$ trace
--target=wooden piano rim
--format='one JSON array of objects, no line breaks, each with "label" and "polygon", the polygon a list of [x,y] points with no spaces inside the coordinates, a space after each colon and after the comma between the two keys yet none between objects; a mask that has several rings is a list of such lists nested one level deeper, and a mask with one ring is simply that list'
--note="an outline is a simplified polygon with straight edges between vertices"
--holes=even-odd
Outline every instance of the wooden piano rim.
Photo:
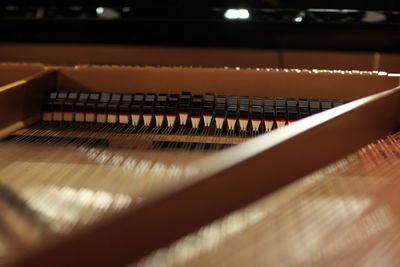
[{"label": "wooden piano rim", "polygon": [[[1,86],[0,87],[0,139],[5,137],[16,130],[37,121],[41,113],[40,110],[40,105],[47,93],[54,85],[56,81],[56,73],[54,70],[42,69],[43,70],[38,69],[42,65],[36,64],[25,64],[28,66],[33,67],[37,72],[14,82]],[[11,69],[17,68],[19,64],[4,64],[0,64],[0,70],[8,66],[14,66]]]},{"label": "wooden piano rim", "polygon": [[[87,265],[121,265],[134,261],[156,249],[162,247],[212,221],[252,202],[355,150],[368,143],[387,134],[400,124],[400,86],[347,104],[335,109],[326,111],[245,143],[219,153],[196,164],[207,169],[206,173],[170,191],[162,193],[138,208],[132,208],[112,217],[105,219],[90,227],[85,228],[66,237],[53,238],[24,252],[23,257],[19,254],[9,258],[8,265],[13,266],[45,266],[82,264]],[[270,175],[272,179],[265,179],[265,173]]]}]

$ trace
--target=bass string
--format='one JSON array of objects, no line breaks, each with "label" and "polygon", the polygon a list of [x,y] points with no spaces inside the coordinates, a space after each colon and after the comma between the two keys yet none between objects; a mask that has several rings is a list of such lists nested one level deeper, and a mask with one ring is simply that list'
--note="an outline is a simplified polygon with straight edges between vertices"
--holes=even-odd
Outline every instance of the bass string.
[{"label": "bass string", "polygon": [[[23,176],[22,174],[28,172],[28,170],[31,174],[37,167],[35,167],[35,162],[39,159],[45,160],[52,159],[55,153],[56,155],[58,151],[53,151],[53,153],[49,153],[48,151],[52,151],[52,149],[43,149],[43,146],[34,145],[36,146],[28,145],[23,145],[19,146],[14,146],[14,148],[16,148],[20,150],[22,149],[21,154],[20,154],[18,150],[15,152],[10,154],[22,155],[22,156],[26,154],[31,155],[31,158],[35,159],[33,160],[35,161],[29,161],[25,162],[25,168],[20,167],[18,170],[19,172],[16,173],[10,172],[4,175],[8,176],[12,175],[15,177],[10,177],[9,181],[3,175],[2,179],[6,182],[13,182],[14,184],[19,181],[24,185],[26,181],[22,180]],[[16,161],[20,159],[19,155],[16,159]],[[34,154],[32,157],[32,152]],[[43,158],[43,154],[45,155]],[[48,148],[50,147],[45,147]]]},{"label": "bass string", "polygon": [[[180,176],[184,176],[185,168],[184,159],[188,159],[193,142],[194,139],[197,134],[198,130],[197,128],[189,128],[189,132],[188,132],[183,140],[180,141],[184,143],[180,147],[179,151],[173,159],[171,158],[164,163],[168,166],[166,170],[170,174],[166,176],[168,177],[174,177],[175,180],[179,180]],[[170,169],[173,167],[174,171],[172,173]],[[180,174],[178,173],[181,172]]]},{"label": "bass string", "polygon": [[[94,152],[94,156],[91,157],[91,160],[94,160],[95,159],[101,155],[100,152],[104,150],[99,150],[101,151]],[[139,128],[137,127],[132,128],[128,127],[126,132],[128,133],[132,133],[135,132],[135,129]],[[142,132],[146,130],[146,129],[142,127],[142,128],[138,130],[135,134],[136,136],[136,134],[140,134],[140,132]],[[77,182],[80,184],[82,183]],[[85,152],[84,150],[83,152]],[[73,173],[72,174],[73,176]]]},{"label": "bass string", "polygon": [[[191,140],[186,137],[186,139],[187,139],[185,143],[187,145],[183,146],[184,151],[185,150],[187,150],[190,146]],[[170,149],[174,149],[177,144],[178,143],[170,142],[167,148]],[[181,128],[178,132],[179,135],[180,131],[185,129],[186,128]],[[193,134],[194,133],[189,133],[189,136]],[[71,172],[75,171],[72,168]],[[111,136],[116,134],[110,134],[110,136]],[[107,127],[110,128],[111,128],[111,126]],[[190,130],[193,131],[193,130],[194,129]]]},{"label": "bass string", "polygon": [[39,123],[33,126],[23,129],[23,133],[17,136],[10,141],[19,142],[23,141],[27,143],[28,143],[32,141],[33,140],[35,140],[38,135],[43,135],[43,133],[47,131],[50,123],[42,121],[39,122]]},{"label": "bass string", "polygon": [[[160,129],[153,129],[148,133],[151,134],[156,134],[158,133]],[[106,178],[101,180],[105,180],[112,181],[112,179],[107,179],[107,175],[108,176],[106,173],[102,173],[102,176]],[[146,132],[146,129],[144,129],[144,132]],[[144,160],[143,158],[140,160]],[[140,165],[139,163],[136,165]],[[126,158],[128,158],[127,156]]]},{"label": "bass string", "polygon": [[[122,157],[126,159],[129,158],[136,154],[140,151],[145,151],[146,145],[146,141],[151,141],[152,137],[152,135],[159,134],[162,129],[159,127],[155,127],[149,131],[148,130],[148,126],[142,134],[142,135],[145,134],[147,139],[142,138],[138,138],[137,143],[138,141],[138,145],[135,146],[135,149],[133,149],[126,155]],[[118,153],[121,151],[117,149],[110,149],[111,153],[114,153],[108,160],[104,162],[106,164],[111,161],[112,161],[113,156],[114,158],[120,156],[116,153]],[[153,155],[150,153],[141,153],[145,156],[146,156],[146,154],[150,161]],[[117,165],[121,166],[122,161],[115,161],[118,163]],[[140,160],[144,160],[143,156]],[[127,140],[123,141],[127,143]],[[163,130],[165,132],[166,130],[167,129]],[[116,164],[112,164],[110,165],[114,165]]]},{"label": "bass string", "polygon": [[[28,166],[28,168],[30,172],[31,174],[32,172],[32,168],[31,167],[33,166]],[[48,156],[49,159],[53,157],[55,156],[53,155],[54,156],[49,155]],[[21,171],[24,172],[25,170],[21,168]],[[21,182],[23,182],[22,179]],[[62,152],[64,152],[63,150]],[[56,152],[55,154],[57,154]],[[30,180],[32,180],[31,178]],[[17,176],[18,178],[18,175]],[[37,183],[37,180],[36,181]],[[24,184],[25,186],[25,183]],[[18,189],[18,186],[17,187]]]},{"label": "bass string", "polygon": [[[132,198],[136,198],[139,202],[142,200],[141,196],[141,189],[144,185],[146,181],[146,176],[151,168],[154,164],[154,162],[157,158],[156,153],[161,150],[164,144],[160,141],[154,148],[151,152],[148,152],[148,157],[143,156],[140,160],[136,160],[134,164],[133,164],[127,168],[128,176],[130,175],[133,178],[129,179],[126,179],[124,184],[115,184],[113,191],[119,192],[130,195]],[[169,127],[164,129],[162,133],[167,135],[171,133],[172,129],[173,128]],[[133,171],[133,173],[130,172]]]},{"label": "bass string", "polygon": [[168,140],[166,146],[162,146],[162,151],[160,151],[159,156],[153,161],[146,174],[146,177],[142,186],[140,198],[143,199],[149,194],[156,192],[159,187],[166,176],[170,176],[171,168],[174,164],[179,154],[184,153],[183,151],[188,147],[188,143],[184,142],[182,146],[179,148],[180,143],[183,138],[188,138],[192,131],[192,129],[188,130],[188,126],[180,126],[177,132],[177,134],[182,136],[182,138],[179,137],[175,140]]},{"label": "bass string", "polygon": [[[166,147],[164,149],[164,157],[160,157],[151,167],[154,171],[150,171],[149,174],[150,180],[156,181],[157,186],[160,186],[166,180],[170,180],[171,176],[176,178],[179,176],[179,172],[181,168],[177,166],[180,158],[191,148],[193,139],[196,134],[197,130],[188,126],[181,126],[175,134],[176,140],[169,140]],[[150,182],[148,188],[154,188],[155,185]],[[165,171],[159,171],[160,168]],[[179,146],[179,150],[177,149]],[[174,171],[174,173],[171,172]]]},{"label": "bass string", "polygon": [[[58,177],[62,178],[61,175],[58,175],[59,170],[59,166],[54,163],[49,163],[45,165],[46,170],[44,173],[48,174],[46,175],[43,174],[43,169],[44,165],[40,164],[36,164],[33,162],[28,162],[25,164],[25,168],[19,168],[19,173],[7,172],[2,178],[3,181],[17,190],[29,187],[33,185],[43,184],[47,182],[53,183],[51,182],[54,181],[54,177]],[[57,151],[53,154],[58,154],[62,155],[67,154],[64,148],[57,147]],[[71,159],[79,160],[75,157],[70,157],[66,156],[67,160],[63,160],[71,163]],[[74,169],[70,167],[74,165],[67,165],[63,172],[71,168],[73,173]],[[35,148],[38,150],[43,150],[43,146]],[[43,158],[41,162],[46,162],[46,158]],[[49,156],[53,159],[54,155]],[[26,175],[29,174],[29,177]]]},{"label": "bass string", "polygon": [[[134,171],[134,173],[128,173],[126,178],[132,177],[132,179],[124,179],[122,184],[116,183],[111,183],[108,188],[110,191],[115,192],[122,193],[120,189],[125,189],[129,195],[133,196],[137,195],[140,200],[140,192],[143,190],[140,190],[145,184],[148,179],[149,173],[151,173],[153,167],[155,163],[153,163],[155,158],[151,153],[147,153],[148,157],[143,157],[138,161],[136,161],[135,165],[129,169]],[[163,130],[162,134],[169,134],[173,128],[168,127]],[[159,143],[152,149],[155,150],[161,149],[162,145],[163,144]],[[131,181],[136,181],[132,187]],[[158,128],[156,134],[160,129],[162,128]],[[109,181],[113,181],[110,178]],[[136,189],[133,192],[132,189]]]},{"label": "bass string", "polygon": [[[194,149],[196,151],[198,151],[198,153],[202,153],[203,155],[201,156],[205,156],[209,150],[210,149],[206,149],[207,145],[207,144],[211,144],[209,142],[210,138],[212,135],[212,128],[210,126],[204,127],[202,132],[201,135],[202,138],[200,139],[198,145],[197,143]],[[209,147],[211,145],[208,145],[208,146]]]},{"label": "bass string", "polygon": [[222,129],[219,129],[214,125],[212,137],[213,137],[212,140],[212,145],[210,146],[210,150],[213,151],[217,150],[217,143],[219,139],[222,132]]},{"label": "bass string", "polygon": [[[140,191],[143,191],[144,186],[145,187],[149,187],[149,182],[156,172],[155,166],[157,166],[157,162],[154,157],[151,158],[153,163],[150,163],[150,167],[148,164],[146,170],[139,170],[139,173],[141,173],[141,178],[142,182],[140,186],[138,183],[135,183],[134,187],[139,188],[143,189],[142,190],[136,190],[134,191],[138,191],[138,198],[141,199],[143,198],[140,195]],[[127,186],[125,182],[124,184],[109,182],[111,183],[106,187],[108,188],[115,192],[121,192],[120,188],[122,187],[127,189],[131,192],[128,193],[132,196],[137,195],[128,188],[131,188],[131,186]],[[152,151],[156,151],[162,148],[163,144],[163,142],[159,142],[155,147],[153,147]],[[166,127],[162,133],[163,134],[168,134],[172,131],[172,127]],[[175,148],[176,142],[175,144],[170,142],[168,145],[167,149],[173,149],[174,146]],[[178,130],[178,133],[184,131],[184,127],[182,130],[182,128]],[[135,167],[137,169],[139,165],[140,167],[140,162],[138,162]],[[129,181],[128,179],[124,179],[124,181]],[[110,186],[111,188],[114,184],[114,188],[111,189]],[[159,129],[162,129],[158,127],[157,134]],[[112,181],[112,179],[109,179],[109,181]]]},{"label": "bass string", "polygon": [[[3,146],[3,151],[4,155],[7,155],[7,160],[10,161],[17,160],[26,153],[27,149],[26,145],[32,144],[37,144],[46,141],[50,144],[51,140],[47,138],[42,138],[35,136],[27,136],[23,135],[19,136],[19,135],[11,139],[1,143]],[[42,127],[37,128],[39,129],[34,130],[34,132],[40,131],[43,130]],[[15,144],[18,143],[18,146],[8,145],[11,144]],[[7,149],[10,149],[14,152],[12,153]],[[8,144],[5,147],[4,144]]]},{"label": "bass string", "polygon": [[[84,176],[86,175],[79,175],[76,173],[74,168],[71,168],[64,176],[68,178],[70,176],[74,177],[74,179],[69,179],[69,183],[68,181],[67,185],[79,186],[77,187],[81,186],[81,190],[82,188],[85,189],[82,186],[82,180],[83,182],[85,178],[89,178]],[[59,180],[66,180],[62,177],[63,176],[58,175]],[[62,183],[66,185],[65,181]],[[79,169],[82,171],[82,168]],[[96,197],[96,195],[92,196],[95,197]],[[87,215],[86,218],[85,220],[87,220]],[[87,204],[90,205],[90,203]],[[52,201],[47,201],[50,202]],[[82,204],[84,203],[79,203]],[[79,191],[78,192],[79,194]]]},{"label": "bass string", "polygon": [[199,153],[204,151],[206,147],[207,139],[207,138],[209,134],[209,127],[204,127],[200,135],[201,137],[201,138],[194,148],[194,151],[198,151]]},{"label": "bass string", "polygon": [[[372,178],[372,182],[377,181],[377,178],[397,178],[400,170],[400,156],[395,152],[400,152],[399,142],[393,142],[393,136],[389,135],[389,136],[367,145],[358,150],[349,156],[339,160],[334,163],[310,175],[312,176],[323,177],[328,177],[335,178],[331,181],[334,183],[340,183],[342,182],[336,179],[344,178],[349,183],[354,180],[354,187],[351,193],[355,193],[356,188],[360,192],[367,190],[360,187],[365,184],[368,179]],[[320,190],[317,188],[309,189],[309,194],[314,190]],[[360,179],[364,179],[365,183],[358,184]],[[388,149],[392,150],[389,152],[379,153]],[[382,144],[386,141],[386,145]],[[395,153],[391,153],[394,149]]]},{"label": "bass string", "polygon": [[[87,143],[86,141],[86,145],[87,147],[91,147],[92,146],[88,146],[88,141]],[[92,131],[92,132],[95,136],[96,132],[96,131]],[[108,128],[111,128],[113,126],[109,125]],[[71,135],[75,136],[77,135],[72,133]],[[89,138],[90,141],[89,142],[94,142],[90,139]],[[111,133],[110,137],[112,135]],[[189,141],[188,141],[189,143],[191,142]],[[79,135],[78,137],[80,137]],[[91,135],[90,137],[92,137]],[[229,136],[229,133],[228,134]]]},{"label": "bass string", "polygon": [[[118,136],[118,132],[125,128],[125,126],[119,125],[97,125],[89,128],[89,135],[84,132],[79,132],[77,133],[73,131],[66,133],[68,134],[62,133],[66,138],[73,138],[76,140],[69,144],[76,145],[76,147],[80,152],[84,152],[88,153],[89,151],[93,152],[92,155],[97,152],[97,156],[108,147],[105,143],[103,146],[96,146],[99,142],[99,140],[107,140],[114,137],[114,136]],[[98,131],[102,132],[102,134],[99,134]],[[97,149],[94,148],[97,147]]]},{"label": "bass string", "polygon": [[[97,149],[97,151],[90,151],[94,153],[90,155],[90,160],[96,162],[99,166],[103,165],[107,165],[107,162],[112,158],[113,154],[113,150],[106,147],[102,148],[104,149]],[[75,183],[70,186],[78,186],[82,187],[86,186],[84,183],[80,182],[80,179],[77,179]],[[84,177],[96,175],[98,173],[93,174],[89,173],[90,169],[87,170],[89,171],[84,173],[80,176]],[[147,129],[143,127],[142,131],[147,131]],[[100,177],[104,177],[103,173]],[[100,181],[104,179],[100,179],[99,178],[99,183]],[[101,170],[103,168],[97,168]],[[85,179],[88,180],[90,179]]]},{"label": "bass string", "polygon": [[[360,157],[360,161],[364,170],[369,174],[377,177],[384,176],[383,173],[389,172],[395,174],[399,172],[398,168],[400,156],[399,157],[400,151],[399,142],[395,140],[390,136],[387,138],[371,144],[365,147],[358,152],[358,156]],[[355,174],[359,171],[357,168],[353,168],[349,171]]]},{"label": "bass string", "polygon": [[[175,132],[176,139],[169,140],[161,153],[159,153],[159,157],[153,161],[146,175],[145,183],[142,189],[143,194],[142,198],[147,194],[145,193],[150,191],[155,187],[155,183],[159,182],[159,175],[155,175],[163,165],[168,172],[170,168],[176,160],[177,154],[184,153],[183,152],[189,144],[184,142],[189,139],[193,129],[185,125],[180,125],[176,133]],[[183,146],[178,150],[179,146],[183,139]]]},{"label": "bass string", "polygon": [[[43,161],[46,161],[51,162],[55,159],[61,160],[65,162],[71,162],[71,159],[75,159],[75,157],[68,157],[69,153],[65,153],[65,146],[57,146],[45,147],[50,149],[45,149],[47,150],[42,149],[44,144],[50,144],[57,143],[50,140],[55,140],[50,138],[50,139],[40,146],[36,147],[37,152],[41,152],[45,151],[47,155],[43,158],[38,157]],[[26,173],[28,169],[30,173],[31,172],[35,170],[35,164],[33,161],[30,165],[28,162],[28,166],[24,168],[20,168],[20,173]],[[15,177],[22,177],[22,175],[18,175]],[[77,138],[74,142],[79,142]],[[22,149],[26,149],[23,145]],[[40,166],[36,166],[36,168],[40,168]],[[60,139],[59,142],[60,142],[64,139]],[[62,157],[59,156],[64,156]]]},{"label": "bass string", "polygon": [[[138,167],[138,165],[144,165],[140,163],[150,160],[148,161],[153,161],[155,156],[151,152],[143,153],[142,152],[142,157],[138,158],[139,157],[132,157],[135,155],[136,151],[137,150],[133,151],[132,151],[128,154],[126,156],[123,162],[122,162],[118,165],[124,168],[128,171]],[[161,134],[168,134],[171,132],[172,128],[167,128],[163,129]],[[162,144],[158,143],[153,149],[155,152],[162,148]],[[115,192],[119,192],[119,190],[111,190]],[[128,188],[125,186],[123,186],[123,188]],[[145,150],[145,148],[142,149]]]}]

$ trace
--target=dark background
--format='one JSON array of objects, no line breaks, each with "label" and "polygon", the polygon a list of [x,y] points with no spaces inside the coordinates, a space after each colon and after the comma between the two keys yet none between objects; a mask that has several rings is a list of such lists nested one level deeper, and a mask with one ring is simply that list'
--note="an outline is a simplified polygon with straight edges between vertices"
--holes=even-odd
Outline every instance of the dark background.
[{"label": "dark background", "polygon": [[349,9],[378,10],[400,10],[400,1],[396,0],[312,0],[240,0],[218,0],[214,1],[210,0],[191,1],[185,0],[0,0],[0,5],[39,5],[58,6],[81,5],[122,5],[142,7],[156,7],[154,6],[175,8],[180,7],[242,7],[275,8],[326,8]]},{"label": "dark background", "polygon": [[[216,1],[206,0],[200,1],[166,0],[18,0],[0,0],[0,42],[47,43],[79,43],[145,45],[168,46],[227,47],[271,49],[301,49],[400,52],[400,4],[400,0],[336,0],[332,1],[314,0],[222,0]],[[248,8],[251,15],[249,19],[232,21],[223,17],[227,8]],[[118,13],[117,17],[95,14],[98,6],[106,7]],[[366,10],[379,11],[374,15],[382,16],[384,20],[376,21],[368,19]],[[323,12],[308,10],[308,8],[325,9],[356,9],[350,12],[332,11]],[[303,18],[299,23],[294,19],[303,13]],[[129,11],[123,11],[124,7],[128,7]]]}]

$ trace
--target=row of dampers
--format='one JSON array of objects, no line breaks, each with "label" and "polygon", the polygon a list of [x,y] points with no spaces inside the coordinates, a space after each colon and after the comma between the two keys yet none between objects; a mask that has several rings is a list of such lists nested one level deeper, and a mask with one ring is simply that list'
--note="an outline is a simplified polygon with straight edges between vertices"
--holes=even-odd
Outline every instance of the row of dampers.
[{"label": "row of dampers", "polygon": [[57,91],[51,93],[43,106],[43,121],[87,122],[131,124],[135,127],[141,123],[145,126],[154,125],[158,127],[165,125],[172,128],[175,124],[186,125],[190,123],[193,128],[197,128],[201,125],[208,127],[215,123],[216,128],[221,129],[225,126],[232,131],[237,126],[242,130],[247,129],[249,122],[253,131],[258,131],[262,123],[265,130],[271,130],[311,115],[343,104],[342,100],[333,100],[299,99],[278,97],[274,98],[268,97],[227,96],[208,93],[204,95],[197,94],[193,95],[189,92],[182,92],[182,94],[156,94],[150,93],[146,94],[140,93],[131,94],[86,92],[65,92]]}]

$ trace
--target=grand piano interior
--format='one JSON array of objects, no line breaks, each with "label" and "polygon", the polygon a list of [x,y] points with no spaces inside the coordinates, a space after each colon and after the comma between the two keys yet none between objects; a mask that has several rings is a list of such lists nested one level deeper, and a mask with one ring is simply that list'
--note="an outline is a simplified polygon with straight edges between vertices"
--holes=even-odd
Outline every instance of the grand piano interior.
[{"label": "grand piano interior", "polygon": [[87,1],[5,0],[0,7],[0,158],[0,264],[7,266],[69,266],[73,265],[136,266],[328,266],[369,265],[398,266],[400,251],[399,223],[400,131],[400,4],[396,1],[291,1],[287,0],[243,1],[203,1],[190,4],[184,1],[91,0]]}]

